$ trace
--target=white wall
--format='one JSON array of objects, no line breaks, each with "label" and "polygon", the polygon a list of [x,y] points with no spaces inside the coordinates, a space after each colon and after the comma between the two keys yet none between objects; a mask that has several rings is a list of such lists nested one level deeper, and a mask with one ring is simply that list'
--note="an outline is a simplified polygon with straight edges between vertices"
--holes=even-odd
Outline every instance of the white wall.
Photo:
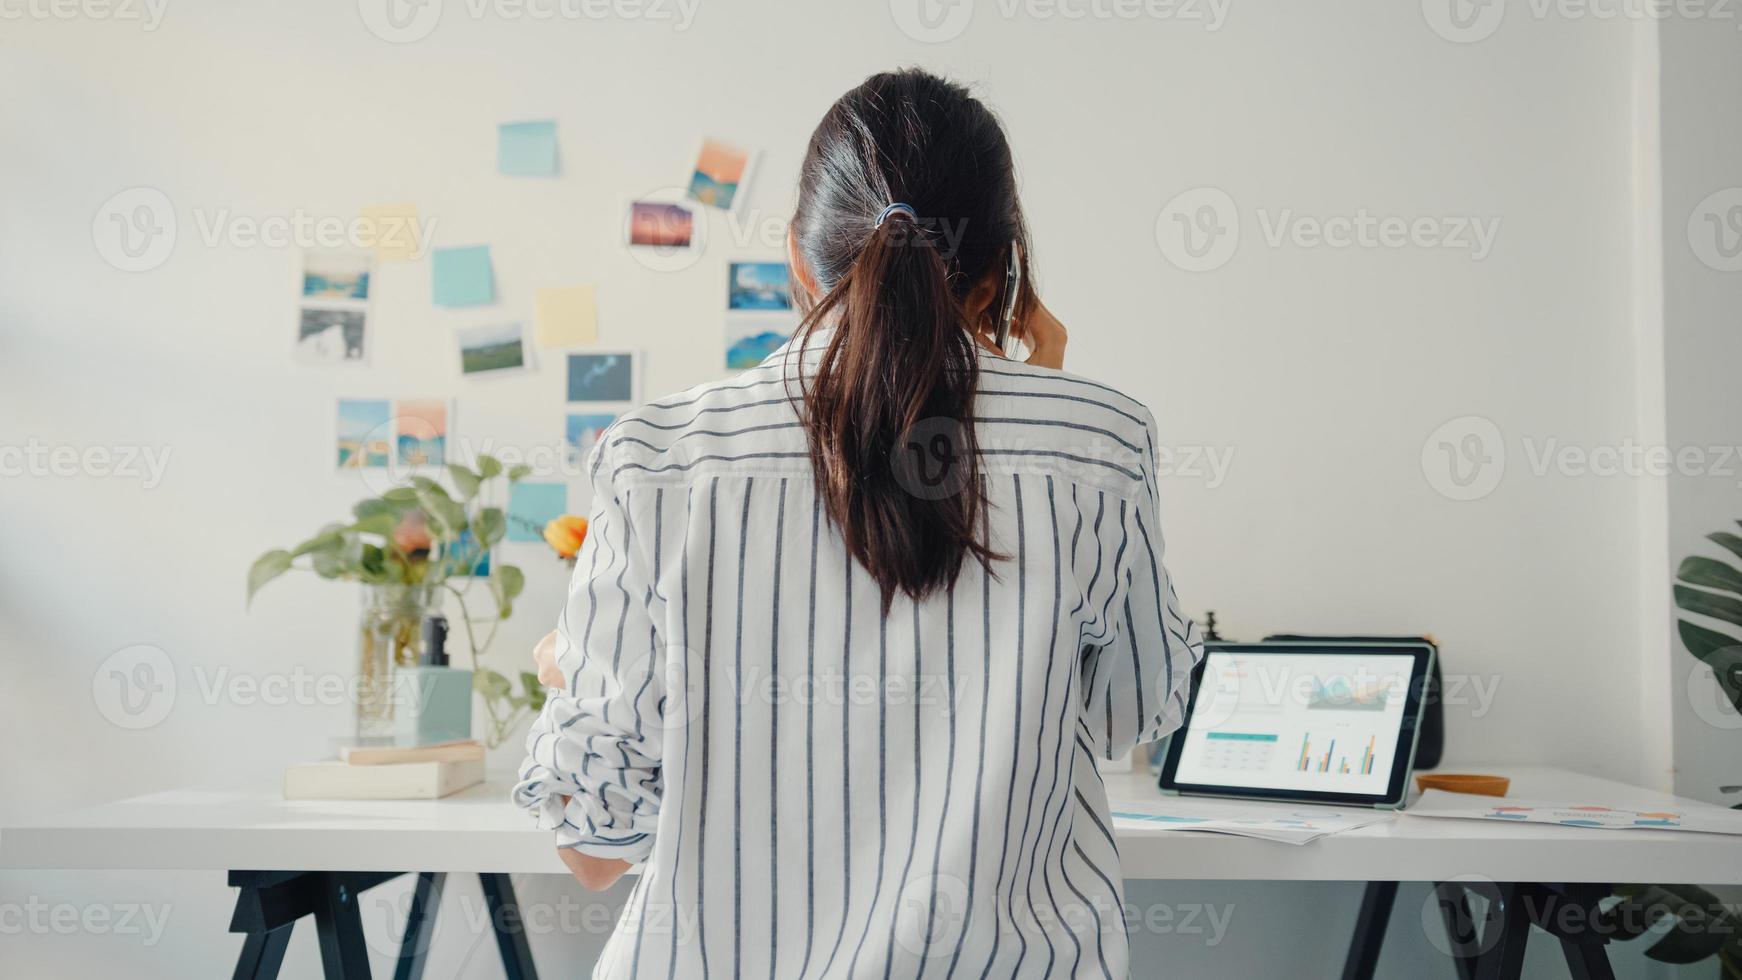
[{"label": "white wall", "polygon": [[[1636,319],[1636,24],[1513,12],[1490,38],[1456,44],[1432,30],[1418,3],[1234,3],[1217,30],[1179,19],[1067,19],[981,2],[965,34],[934,45],[901,34],[887,5],[701,1],[689,30],[638,20],[532,22],[449,2],[439,28],[418,43],[388,44],[365,30],[355,5],[177,2],[160,24],[30,18],[0,23],[0,214],[0,444],[149,447],[172,454],[161,485],[94,476],[5,478],[0,522],[0,653],[11,681],[0,690],[0,821],[190,782],[273,782],[283,764],[315,755],[346,718],[344,706],[246,706],[198,695],[215,671],[340,673],[350,666],[355,594],[324,582],[284,580],[243,611],[241,575],[256,553],[295,540],[364,493],[329,469],[333,399],[338,396],[453,395],[460,438],[522,449],[556,445],[563,408],[558,356],[523,380],[461,381],[450,336],[456,326],[528,317],[539,286],[597,282],[604,346],[645,348],[652,395],[717,376],[723,267],[730,257],[778,257],[777,238],[739,248],[718,222],[705,258],[683,273],[650,272],[617,245],[624,199],[680,181],[704,131],[764,149],[748,220],[783,220],[806,135],[829,101],[871,71],[912,62],[976,83],[1007,121],[1020,163],[1045,298],[1073,331],[1070,368],[1125,388],[1150,403],[1172,448],[1233,453],[1225,480],[1183,473],[1164,482],[1171,564],[1190,610],[1218,609],[1225,634],[1249,639],[1271,631],[1434,632],[1450,673],[1471,678],[1447,714],[1452,763],[1547,762],[1643,783],[1661,781],[1669,746],[1641,710],[1643,684],[1662,686],[1661,659],[1646,651],[1640,564],[1652,538],[1638,481],[1531,470],[1542,445],[1615,446],[1640,433]],[[362,369],[310,369],[289,363],[294,250],[204,246],[197,220],[339,215],[397,199],[417,201],[439,244],[491,243],[501,301],[488,311],[432,311],[426,263],[386,266],[378,277],[372,364]],[[172,931],[144,953],[118,937],[0,936],[25,961],[67,973],[125,962],[130,976],[178,976],[222,970],[236,945],[222,934],[228,896],[214,876],[5,875],[0,901],[153,898],[174,904]],[[1332,894],[1353,913],[1353,891],[1235,889],[1237,945],[1212,951],[1200,937],[1140,936],[1141,948],[1184,964],[1336,962],[1341,950],[1296,910]],[[1364,215],[1499,223],[1492,249],[1273,247],[1265,233],[1288,219]],[[91,218],[109,195],[140,184],[163,190],[182,224],[171,260],[147,273],[117,272],[93,248]],[[176,663],[181,690],[168,720],[140,733],[106,724],[90,696],[97,664],[134,643],[158,646]],[[1220,269],[1184,272],[1158,244],[1158,218],[1177,193],[1209,185],[1227,192],[1239,215],[1238,249]],[[1481,500],[1454,501],[1430,433],[1465,416],[1490,420],[1503,439],[1504,478]],[[553,183],[494,175],[494,124],[546,116],[560,120],[564,177]],[[500,642],[511,660],[552,622],[564,576],[528,545],[529,592]],[[1411,907],[1393,957],[1428,955]],[[1163,886],[1160,901],[1203,901],[1196,886]],[[295,976],[314,969],[307,938],[292,951]],[[463,972],[493,976],[485,948]]]},{"label": "white wall", "polygon": [[[1742,49],[1737,48],[1734,25],[1711,21],[1672,20],[1663,24],[1663,175],[1664,303],[1667,422],[1671,444],[1696,447],[1737,446],[1737,421],[1742,418],[1742,388],[1735,377],[1742,360],[1742,334],[1735,319],[1742,300],[1742,272],[1725,262],[1707,216],[1726,217],[1729,207],[1741,204],[1742,160],[1742,113],[1732,98],[1711,99],[1711,92],[1733,92],[1742,81]],[[1742,783],[1737,750],[1742,744],[1742,720],[1715,685],[1711,670],[1695,660],[1672,634],[1673,655],[1667,672],[1676,693],[1674,719],[1676,790],[1686,795],[1734,806],[1741,798],[1719,794],[1716,787]],[[1689,470],[1669,480],[1669,577],[1684,556],[1731,557],[1704,537],[1709,533],[1736,529],[1742,517],[1742,484],[1735,473],[1721,474]],[[1737,634],[1730,625],[1690,616],[1696,624]],[[1734,248],[1740,236],[1727,229],[1722,244]]]}]

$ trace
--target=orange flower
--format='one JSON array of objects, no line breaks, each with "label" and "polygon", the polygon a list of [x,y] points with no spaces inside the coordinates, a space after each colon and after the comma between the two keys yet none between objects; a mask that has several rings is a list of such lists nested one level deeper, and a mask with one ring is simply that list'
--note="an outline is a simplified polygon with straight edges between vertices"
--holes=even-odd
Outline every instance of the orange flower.
[{"label": "orange flower", "polygon": [[562,557],[566,559],[573,558],[579,551],[584,541],[588,527],[587,518],[565,514],[548,522],[543,531],[543,536],[547,543]]}]

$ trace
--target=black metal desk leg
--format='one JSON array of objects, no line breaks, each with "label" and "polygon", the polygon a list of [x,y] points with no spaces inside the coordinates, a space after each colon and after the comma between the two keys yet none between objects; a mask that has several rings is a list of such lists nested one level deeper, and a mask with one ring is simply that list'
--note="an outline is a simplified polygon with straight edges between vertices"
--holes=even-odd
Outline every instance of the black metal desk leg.
[{"label": "black metal desk leg", "polygon": [[341,873],[319,875],[321,892],[314,910],[317,934],[321,951],[324,974],[327,980],[369,980],[370,968],[354,883],[349,876]]},{"label": "black metal desk leg", "polygon": [[1383,941],[1398,889],[1398,883],[1393,881],[1367,882],[1342,976],[1344,980],[1373,980]]},{"label": "black metal desk leg", "polygon": [[1519,980],[1526,946],[1529,938],[1531,923],[1520,885],[1512,882],[1496,885],[1496,907],[1491,907],[1487,915],[1487,929],[1500,931],[1493,937],[1483,936],[1483,944],[1489,948],[1482,956],[1477,967],[1477,980]]},{"label": "black metal desk leg", "polygon": [[445,873],[422,872],[418,876],[407,917],[405,932],[395,972],[395,980],[421,980],[426,964],[445,881]]},{"label": "black metal desk leg", "polygon": [[481,873],[479,877],[497,944],[508,980],[536,980],[537,974],[533,961],[524,924],[509,874]]},{"label": "black metal desk leg", "polygon": [[1562,938],[1562,946],[1570,974],[1573,980],[1616,980],[1607,954],[1606,947],[1600,944],[1575,942]]},{"label": "black metal desk leg", "polygon": [[1434,895],[1446,928],[1450,951],[1459,980],[1475,980],[1477,964],[1481,950],[1479,936],[1466,892],[1463,886],[1455,882],[1437,882],[1434,886]]},{"label": "black metal desk leg", "polygon": [[233,976],[235,980],[271,980],[278,975],[293,926],[286,925],[273,930],[248,933]]}]

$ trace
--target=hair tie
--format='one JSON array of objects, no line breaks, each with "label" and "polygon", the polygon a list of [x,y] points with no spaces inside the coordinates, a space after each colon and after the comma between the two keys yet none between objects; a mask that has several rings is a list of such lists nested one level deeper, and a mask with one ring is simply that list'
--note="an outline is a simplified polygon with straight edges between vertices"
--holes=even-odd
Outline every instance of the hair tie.
[{"label": "hair tie", "polygon": [[909,218],[917,223],[918,215],[913,207],[904,203],[894,202],[884,207],[877,217],[874,223],[874,228],[880,227],[889,217],[898,212],[905,213]]}]

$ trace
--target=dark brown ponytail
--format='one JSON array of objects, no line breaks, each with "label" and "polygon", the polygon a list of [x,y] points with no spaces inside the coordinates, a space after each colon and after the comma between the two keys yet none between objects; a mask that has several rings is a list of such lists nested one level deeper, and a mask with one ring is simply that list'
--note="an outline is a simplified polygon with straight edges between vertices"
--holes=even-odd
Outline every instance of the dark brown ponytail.
[{"label": "dark brown ponytail", "polygon": [[[951,585],[969,556],[986,564],[998,558],[983,537],[984,492],[972,409],[980,373],[965,299],[990,274],[1001,275],[1014,242],[1028,255],[1010,153],[997,119],[963,88],[918,70],[875,75],[840,99],[816,128],[804,160],[793,227],[796,248],[817,284],[821,301],[807,304],[800,332],[806,343],[817,329],[833,329],[814,369],[805,372],[802,413],[818,487],[831,522],[840,529],[849,552],[879,583],[885,612],[897,591],[918,599]],[[912,209],[886,210],[894,202]]]}]

